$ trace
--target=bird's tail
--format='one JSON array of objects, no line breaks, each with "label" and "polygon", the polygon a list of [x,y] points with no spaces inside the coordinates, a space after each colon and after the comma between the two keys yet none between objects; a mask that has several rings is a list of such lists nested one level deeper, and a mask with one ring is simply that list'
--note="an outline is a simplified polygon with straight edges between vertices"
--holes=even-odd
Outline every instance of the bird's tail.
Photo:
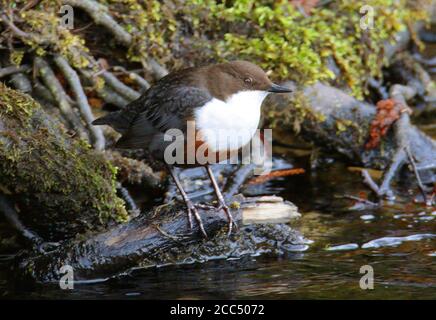
[{"label": "bird's tail", "polygon": [[111,125],[113,120],[114,120],[114,115],[111,113],[108,114],[102,117],[96,119],[91,123],[94,125]]},{"label": "bird's tail", "polygon": [[123,120],[119,112],[112,112],[110,113],[97,119],[92,122],[93,125],[108,125],[110,126],[117,131],[123,134],[127,130],[127,126],[125,122],[126,121],[120,121]]}]

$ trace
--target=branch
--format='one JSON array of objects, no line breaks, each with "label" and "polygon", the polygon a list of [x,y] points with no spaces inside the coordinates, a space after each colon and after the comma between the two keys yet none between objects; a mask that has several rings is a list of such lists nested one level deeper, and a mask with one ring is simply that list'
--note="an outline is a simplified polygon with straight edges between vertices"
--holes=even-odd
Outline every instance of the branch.
[{"label": "branch", "polygon": [[28,65],[22,65],[20,66],[10,66],[3,68],[0,69],[0,78],[18,73],[21,73],[26,72],[30,70],[30,66]]},{"label": "branch", "polygon": [[101,76],[102,76],[106,83],[110,86],[117,92],[131,101],[135,100],[140,97],[140,94],[126,85],[122,82],[115,76],[111,73],[107,71],[104,71]]},{"label": "branch", "polygon": [[112,68],[114,69],[112,70],[116,71],[120,70],[123,74],[127,74],[129,77],[131,79],[137,83],[141,88],[141,93],[143,93],[151,87],[151,86],[148,81],[135,72],[127,71],[124,67],[120,66],[116,66]]},{"label": "branch", "polygon": [[132,36],[117,23],[107,12],[107,8],[100,4],[91,0],[63,0],[63,3],[70,5],[74,7],[78,7],[88,13],[97,25],[101,25],[108,29],[114,36],[116,40],[126,46],[130,45],[132,41]]},{"label": "branch", "polygon": [[63,73],[71,88],[75,97],[80,111],[93,137],[94,142],[94,146],[96,150],[103,150],[105,147],[105,138],[102,131],[100,127],[92,125],[92,121],[95,119],[80,81],[80,79],[76,72],[62,56],[58,55],[54,58],[55,63]]},{"label": "branch", "polygon": [[[107,12],[107,8],[104,6],[92,0],[63,0],[64,3],[76,7],[80,8],[88,13],[95,22],[96,24],[104,26],[107,29],[112,33],[117,41],[124,45],[128,47],[132,45],[133,39],[132,35],[122,28]],[[150,70],[154,75],[155,77],[160,78],[168,74],[168,70],[164,67],[159,64],[156,60],[151,58],[146,63]]]},{"label": "branch", "polygon": [[36,234],[25,227],[20,220],[17,212],[14,207],[14,206],[6,196],[0,192],[0,210],[4,215],[6,219],[10,224],[13,227],[26,239],[33,243],[42,243],[42,239]]},{"label": "branch", "polygon": [[37,71],[39,75],[51,93],[59,108],[63,116],[70,125],[72,129],[77,130],[82,138],[89,140],[85,129],[82,123],[75,113],[70,104],[68,100],[68,97],[65,91],[49,65],[45,60],[39,57],[35,57],[34,62]]},{"label": "branch", "polygon": [[28,76],[23,73],[14,73],[16,74],[11,75],[11,82],[14,87],[15,88],[25,93],[31,93],[32,91],[32,84]]},{"label": "branch", "polygon": [[6,14],[1,14],[0,17],[4,24],[17,36],[23,38],[30,38],[31,36],[31,35],[23,31],[16,26],[15,25],[8,17]]}]

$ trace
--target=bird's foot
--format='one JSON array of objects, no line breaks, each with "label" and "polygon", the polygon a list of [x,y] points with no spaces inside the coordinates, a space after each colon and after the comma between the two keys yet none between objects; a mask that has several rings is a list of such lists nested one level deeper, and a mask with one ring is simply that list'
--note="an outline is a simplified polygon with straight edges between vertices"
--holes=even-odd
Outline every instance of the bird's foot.
[{"label": "bird's foot", "polygon": [[189,224],[191,231],[193,228],[193,217],[194,217],[199,227],[201,232],[206,239],[208,238],[207,234],[205,230],[200,216],[196,207],[191,201],[187,201],[186,203],[188,211],[188,218]]},{"label": "bird's foot", "polygon": [[238,228],[238,227],[232,215],[230,208],[223,202],[217,207],[215,207],[215,210],[218,211],[223,210],[225,213],[227,217],[228,221],[228,236],[230,236],[232,232],[233,229],[237,230]]},{"label": "bird's foot", "polygon": [[224,210],[228,219],[228,236],[230,236],[232,232],[233,228],[238,231],[238,227],[232,215],[230,208],[224,203],[220,205],[220,208]]},{"label": "bird's foot", "polygon": [[208,210],[212,210],[218,212],[222,210],[224,211],[228,219],[229,225],[228,223],[229,228],[228,235],[230,235],[234,227],[237,231],[237,225],[232,216],[230,208],[224,203],[217,206],[197,203],[194,206],[199,209]]}]

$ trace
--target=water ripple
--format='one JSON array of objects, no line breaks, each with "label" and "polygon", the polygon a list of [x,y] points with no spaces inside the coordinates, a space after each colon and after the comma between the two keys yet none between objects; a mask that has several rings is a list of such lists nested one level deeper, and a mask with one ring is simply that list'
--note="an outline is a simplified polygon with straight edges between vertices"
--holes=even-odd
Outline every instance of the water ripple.
[{"label": "water ripple", "polygon": [[436,234],[414,234],[416,235],[412,235],[403,237],[383,237],[378,239],[372,240],[362,245],[361,248],[365,249],[370,248],[376,248],[392,246],[396,246],[406,241],[419,241],[421,240],[435,238]]}]

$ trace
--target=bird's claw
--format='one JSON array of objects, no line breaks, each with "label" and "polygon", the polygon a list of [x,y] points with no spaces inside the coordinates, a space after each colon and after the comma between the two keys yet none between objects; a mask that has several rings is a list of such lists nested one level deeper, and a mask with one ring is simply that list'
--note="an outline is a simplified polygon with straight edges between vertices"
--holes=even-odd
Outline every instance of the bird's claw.
[{"label": "bird's claw", "polygon": [[225,204],[220,204],[219,206],[215,206],[206,204],[195,204],[195,207],[200,209],[207,210],[212,210],[218,212],[222,210],[224,211],[228,219],[228,229],[229,227],[228,235],[230,236],[233,229],[237,230],[239,228],[238,227],[232,216],[230,208]]},{"label": "bird's claw", "polygon": [[230,236],[234,227],[235,230],[238,230],[238,227],[235,221],[234,220],[229,207],[225,204],[221,204],[219,207],[219,210],[223,209],[222,210],[225,212],[228,219],[228,236]]},{"label": "bird's claw", "polygon": [[200,216],[195,205],[194,205],[190,202],[188,203],[187,204],[188,214],[188,218],[189,224],[191,231],[193,228],[193,220],[192,218],[194,217],[199,227],[201,232],[206,239],[208,238],[207,234],[205,230]]}]

